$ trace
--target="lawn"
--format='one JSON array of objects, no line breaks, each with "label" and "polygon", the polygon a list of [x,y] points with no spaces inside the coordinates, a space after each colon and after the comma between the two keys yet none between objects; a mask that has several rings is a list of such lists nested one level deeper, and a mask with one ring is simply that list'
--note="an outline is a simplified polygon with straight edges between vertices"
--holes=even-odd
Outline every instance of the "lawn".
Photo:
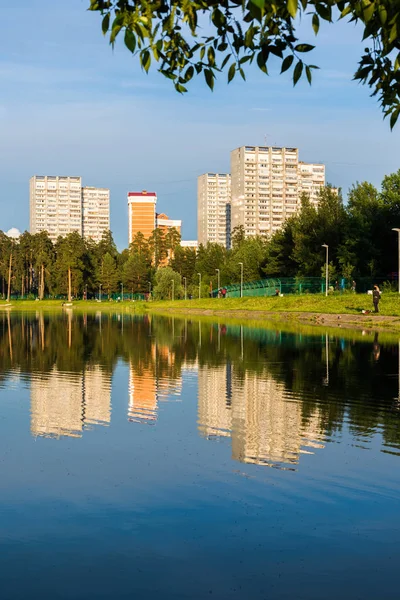
[{"label": "lawn", "polygon": [[[285,312],[296,312],[340,314],[361,314],[362,310],[373,310],[372,297],[366,294],[357,294],[346,293],[342,294],[332,294],[327,297],[319,294],[289,295],[281,297],[249,297],[226,299],[200,299],[188,301],[179,300],[175,301],[155,301],[149,306],[150,310],[155,309],[192,309],[210,311],[222,311],[226,312],[235,311],[261,311],[278,313]],[[400,316],[400,295],[396,293],[384,293],[379,306],[381,316]]]}]

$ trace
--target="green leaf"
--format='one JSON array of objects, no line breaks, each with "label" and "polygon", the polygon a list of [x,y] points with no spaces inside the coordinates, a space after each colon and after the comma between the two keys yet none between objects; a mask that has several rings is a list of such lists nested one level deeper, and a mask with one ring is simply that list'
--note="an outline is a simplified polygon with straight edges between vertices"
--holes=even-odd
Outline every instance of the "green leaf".
[{"label": "green leaf", "polygon": [[281,74],[288,70],[291,66],[293,62],[294,58],[294,56],[293,55],[289,55],[287,56],[286,56],[282,63],[281,72]]},{"label": "green leaf", "polygon": [[260,70],[267,74],[268,74],[267,68],[266,65],[267,60],[267,56],[262,53],[264,52],[259,52],[257,55],[257,63]]},{"label": "green leaf", "polygon": [[230,83],[233,79],[235,77],[236,71],[236,64],[234,63],[233,62],[229,69],[228,74],[228,83]]},{"label": "green leaf", "polygon": [[187,92],[187,88],[182,85],[178,83],[175,84],[175,88],[179,93],[183,93]]},{"label": "green leaf", "polygon": [[364,15],[364,19],[367,24],[371,19],[373,14],[374,14],[375,9],[375,5],[372,1],[371,4],[365,8],[364,9],[363,13]]},{"label": "green leaf", "polygon": [[397,37],[397,24],[396,21],[391,29],[389,37],[389,43],[392,43]]},{"label": "green leaf", "polygon": [[102,31],[104,35],[108,32],[110,21],[110,13],[107,13],[104,17],[102,21]]},{"label": "green leaf", "polygon": [[298,63],[297,63],[293,73],[293,82],[294,86],[296,85],[300,78],[302,74],[303,70],[303,63],[302,61],[298,61]]},{"label": "green leaf", "polygon": [[319,30],[320,23],[318,15],[315,13],[314,12],[312,19],[312,25],[315,35],[317,35]]},{"label": "green leaf", "polygon": [[242,68],[239,68],[239,72],[243,80],[246,81],[246,79],[244,71]]},{"label": "green leaf", "polygon": [[185,73],[184,78],[185,82],[187,82],[191,80],[194,74],[194,68],[191,64],[187,69]]},{"label": "green leaf", "polygon": [[364,7],[363,14],[365,22],[369,22],[371,19],[374,13],[375,8],[375,4],[373,2],[370,4],[365,9]]},{"label": "green leaf", "polygon": [[390,121],[390,127],[392,130],[398,120],[400,109],[398,108],[394,110],[393,111],[391,114]]},{"label": "green leaf", "polygon": [[208,49],[207,55],[208,59],[208,62],[210,66],[214,66],[215,64],[215,52],[213,47],[211,45]]},{"label": "green leaf", "polygon": [[305,71],[306,69],[306,74],[308,82],[311,86],[312,80],[312,74],[311,70],[309,66],[306,66]]},{"label": "green leaf", "polygon": [[314,49],[316,47],[314,46],[309,44],[303,43],[295,46],[295,51],[302,53],[308,52]]},{"label": "green leaf", "polygon": [[146,72],[148,72],[151,64],[151,58],[150,53],[148,50],[144,50],[141,54],[140,58],[142,67]]},{"label": "green leaf", "polygon": [[204,60],[203,59],[205,55],[205,50],[206,50],[205,46],[203,46],[200,51],[200,60]]},{"label": "green leaf", "polygon": [[225,67],[231,56],[231,54],[227,54],[229,55],[226,55],[221,65],[221,69],[223,69]]},{"label": "green leaf", "polygon": [[292,18],[295,18],[297,13],[298,8],[298,4],[297,0],[287,0],[287,9],[289,13]]},{"label": "green leaf", "polygon": [[250,3],[255,5],[256,6],[260,9],[263,10],[265,7],[265,0],[250,0]]},{"label": "green leaf", "polygon": [[212,91],[214,87],[214,74],[212,70],[210,69],[205,69],[204,72],[205,79],[208,86]]},{"label": "green leaf", "polygon": [[318,3],[317,5],[316,3],[316,10],[320,17],[327,21],[331,22],[332,18],[332,13],[331,6]]},{"label": "green leaf", "polygon": [[385,24],[387,20],[387,13],[386,8],[382,5],[381,4],[378,8],[379,12],[379,17],[382,25],[386,25]]},{"label": "green leaf", "polygon": [[124,38],[125,46],[133,53],[134,53],[136,46],[136,38],[134,34],[130,29],[126,29]]}]

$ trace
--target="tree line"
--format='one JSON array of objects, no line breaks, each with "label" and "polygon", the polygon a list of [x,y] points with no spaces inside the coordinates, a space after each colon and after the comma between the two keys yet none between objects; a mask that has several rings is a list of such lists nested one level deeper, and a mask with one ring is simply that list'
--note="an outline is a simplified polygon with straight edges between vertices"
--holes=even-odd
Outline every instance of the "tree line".
[{"label": "tree line", "polygon": [[99,243],[82,238],[76,231],[60,238],[53,244],[46,232],[36,234],[24,233],[15,241],[0,231],[0,292],[3,298],[10,298],[13,293],[23,297],[89,297],[149,293],[158,298],[173,298],[208,296],[212,289],[240,282],[242,262],[244,282],[265,278],[302,277],[323,277],[325,272],[325,244],[329,245],[329,275],[331,282],[341,277],[349,281],[362,277],[377,278],[381,281],[396,279],[398,268],[397,234],[391,230],[400,226],[400,171],[384,177],[380,191],[368,182],[357,183],[350,189],[346,205],[341,192],[329,187],[321,189],[318,208],[312,205],[306,195],[302,195],[300,211],[284,223],[283,227],[269,238],[260,236],[246,237],[241,226],[232,231],[232,246],[229,250],[214,242],[199,246],[197,250],[180,246],[180,233],[173,228],[166,232],[161,229],[155,229],[148,240],[139,232],[128,248],[119,253],[110,231],[106,231]]}]

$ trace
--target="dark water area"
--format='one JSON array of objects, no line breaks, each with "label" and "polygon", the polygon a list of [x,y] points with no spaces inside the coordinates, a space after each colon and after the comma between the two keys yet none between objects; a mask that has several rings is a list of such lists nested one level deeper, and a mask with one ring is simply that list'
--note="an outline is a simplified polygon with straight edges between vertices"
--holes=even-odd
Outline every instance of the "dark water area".
[{"label": "dark water area", "polygon": [[164,599],[352,599],[399,598],[398,567],[400,549],[400,347],[371,332],[360,342],[347,333],[309,335],[163,317],[98,314],[84,317],[67,312],[62,315],[0,314],[0,599],[60,599],[151,598]]}]

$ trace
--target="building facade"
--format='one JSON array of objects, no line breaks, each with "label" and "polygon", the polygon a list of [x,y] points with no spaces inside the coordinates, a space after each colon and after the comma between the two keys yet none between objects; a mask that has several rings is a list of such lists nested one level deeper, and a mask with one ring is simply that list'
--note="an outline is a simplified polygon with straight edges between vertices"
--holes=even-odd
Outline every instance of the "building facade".
[{"label": "building facade", "polygon": [[196,240],[181,240],[180,245],[184,248],[189,248],[195,250],[197,250],[198,246],[198,241]]},{"label": "building facade", "polygon": [[227,212],[230,208],[231,194],[231,178],[230,174],[207,173],[198,177],[198,240],[199,244],[216,243],[226,246],[227,242],[227,222],[228,224]]},{"label": "building facade", "polygon": [[232,192],[231,223],[232,230],[238,226],[243,226],[246,236],[263,235],[271,235],[281,227],[285,220],[297,212],[300,206],[302,192],[308,193],[312,202],[318,205],[318,192],[325,184],[325,165],[309,164],[299,162],[298,149],[292,148],[243,146],[231,152],[231,188]]},{"label": "building facade", "polygon": [[33,176],[30,180],[30,233],[35,234],[46,230],[54,243],[59,235],[64,236],[74,231],[82,235],[82,186],[81,177],[37,176]]},{"label": "building facade", "polygon": [[300,193],[305,193],[309,196],[311,204],[318,207],[319,199],[319,194],[321,187],[325,186],[325,165],[321,164],[314,164],[299,162],[299,181]]},{"label": "building facade", "polygon": [[54,243],[59,236],[64,236],[74,231],[99,242],[104,231],[110,228],[109,190],[101,188],[83,187],[81,177],[59,176],[33,176],[30,180],[30,233],[35,234],[46,230]]},{"label": "building facade", "polygon": [[161,229],[164,235],[173,228],[181,235],[182,220],[176,220],[170,219],[165,213],[161,213],[156,215],[156,228]]},{"label": "building facade", "polygon": [[103,232],[110,229],[110,191],[104,188],[84,187],[82,190],[82,235],[86,238],[99,242],[102,238]]},{"label": "building facade", "polygon": [[141,232],[147,240],[156,227],[156,209],[157,197],[156,193],[144,191],[140,192],[128,192],[128,234],[129,244],[131,244],[136,234]]}]

